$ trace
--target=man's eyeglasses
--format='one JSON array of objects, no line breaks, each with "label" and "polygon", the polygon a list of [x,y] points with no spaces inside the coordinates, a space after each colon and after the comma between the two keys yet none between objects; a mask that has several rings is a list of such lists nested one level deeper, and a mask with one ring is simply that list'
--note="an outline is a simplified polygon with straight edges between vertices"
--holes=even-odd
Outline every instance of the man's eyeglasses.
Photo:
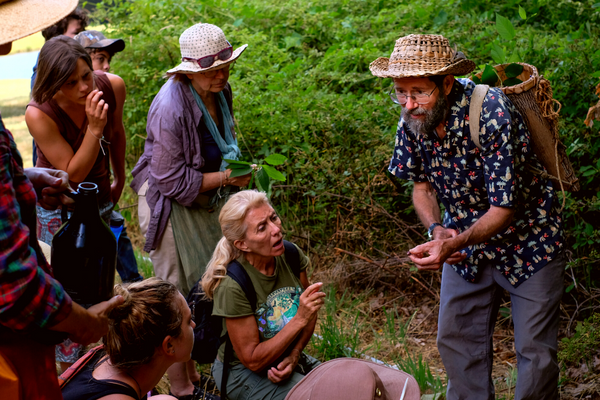
[{"label": "man's eyeglasses", "polygon": [[423,105],[429,103],[430,97],[438,87],[436,86],[429,94],[425,93],[420,93],[413,95],[407,95],[403,93],[397,93],[394,86],[392,86],[389,91],[389,95],[391,99],[395,104],[404,105],[408,102],[408,97],[412,98],[413,102],[420,104],[418,105]]},{"label": "man's eyeglasses", "polygon": [[201,68],[208,68],[212,66],[216,60],[220,60],[224,61],[229,59],[233,53],[232,47],[228,41],[229,46],[216,54],[202,57],[198,59],[190,58],[186,57],[182,57],[182,61],[193,61],[198,63]]}]

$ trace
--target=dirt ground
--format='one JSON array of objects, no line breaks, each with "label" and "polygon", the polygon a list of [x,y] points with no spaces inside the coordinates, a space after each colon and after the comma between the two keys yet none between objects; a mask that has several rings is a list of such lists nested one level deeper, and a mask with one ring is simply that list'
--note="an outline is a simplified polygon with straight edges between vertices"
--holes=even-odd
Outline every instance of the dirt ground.
[{"label": "dirt ground", "polygon": [[[381,310],[384,306],[388,309],[395,307],[409,323],[406,332],[406,351],[417,357],[421,355],[429,366],[432,373],[440,377],[445,385],[445,371],[436,344],[441,272],[423,273],[412,271],[410,261],[405,257],[394,256],[389,258],[376,260],[339,250],[335,259],[316,259],[317,265],[324,265],[328,261],[329,267],[316,268],[313,273],[312,281],[321,280],[337,286],[340,293],[347,288],[355,293],[368,293],[358,307],[363,310],[367,324],[383,324]],[[495,383],[497,399],[514,399],[517,360],[514,348],[514,333],[510,313],[510,296],[506,292],[503,297],[497,319],[493,340],[494,359],[492,376]],[[598,355],[591,368],[582,362],[579,366],[561,366],[560,391],[562,399],[600,399],[600,349],[589,349]],[[561,307],[559,340],[567,335],[567,329],[573,321],[574,305],[569,303],[566,295]],[[364,334],[361,338],[364,342],[363,348],[371,348],[372,335]]]}]

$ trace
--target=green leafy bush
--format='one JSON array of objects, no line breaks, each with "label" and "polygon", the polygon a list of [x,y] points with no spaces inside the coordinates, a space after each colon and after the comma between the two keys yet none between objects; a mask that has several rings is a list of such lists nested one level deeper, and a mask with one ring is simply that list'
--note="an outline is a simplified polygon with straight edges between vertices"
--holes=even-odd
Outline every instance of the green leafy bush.
[{"label": "green leafy bush", "polygon": [[558,355],[559,361],[563,367],[570,365],[578,366],[583,362],[591,364],[596,356],[600,355],[600,313],[595,313],[582,322],[578,322],[573,336],[569,338],[563,338],[560,344],[560,350]]},{"label": "green leafy bush", "polygon": [[[381,256],[380,251],[394,253],[404,246],[415,218],[410,199],[410,183],[394,184],[385,176],[400,110],[384,95],[392,81],[373,78],[368,69],[369,63],[380,56],[389,56],[398,37],[412,33],[437,33],[445,35],[480,66],[501,61],[512,62],[517,58],[534,65],[554,87],[554,97],[562,103],[561,137],[584,185],[579,193],[569,193],[565,221],[569,243],[574,244],[576,259],[600,243],[598,232],[600,181],[597,177],[600,146],[596,131],[584,127],[583,122],[588,106],[596,102],[592,91],[600,76],[599,11],[595,0],[573,1],[524,0],[518,1],[464,0],[399,2],[390,0],[333,0],[273,2],[261,0],[151,0],[145,1],[103,0],[94,17],[109,24],[112,36],[125,38],[128,47],[114,58],[113,69],[125,79],[129,91],[124,115],[129,137],[128,166],[133,166],[142,152],[147,109],[163,83],[163,72],[179,63],[178,36],[188,27],[201,21],[219,25],[235,47],[248,42],[249,46],[231,73],[235,112],[246,161],[254,163],[276,151],[289,158],[282,171],[287,177],[286,185],[273,185],[273,200],[286,222],[287,231],[298,241],[305,239],[313,245],[336,245]],[[598,283],[598,275],[581,274],[584,285]]]}]

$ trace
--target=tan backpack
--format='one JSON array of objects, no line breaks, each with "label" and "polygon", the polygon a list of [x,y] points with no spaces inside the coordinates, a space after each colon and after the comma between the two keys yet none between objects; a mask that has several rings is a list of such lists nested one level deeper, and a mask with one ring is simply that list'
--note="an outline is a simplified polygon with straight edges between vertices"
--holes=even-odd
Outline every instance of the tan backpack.
[{"label": "tan backpack", "polygon": [[[558,110],[554,111],[554,104],[561,104],[552,98],[552,90],[548,81],[539,75],[537,69],[532,65],[520,63],[524,67],[522,73],[517,78],[523,82],[517,85],[500,88],[514,104],[517,109],[522,115],[530,133],[532,148],[546,171],[541,171],[533,167],[529,168],[535,173],[545,178],[550,178],[553,182],[555,188],[560,188],[563,192],[563,208],[565,202],[564,191],[579,191],[579,183],[572,166],[566,154],[565,147],[559,139],[558,124]],[[489,88],[487,85],[477,85],[472,95],[469,110],[469,120],[471,137],[478,148],[482,149],[479,140],[480,129],[479,124],[479,119],[482,109],[482,104]],[[504,68],[507,64],[494,66],[501,80],[505,80]]]}]

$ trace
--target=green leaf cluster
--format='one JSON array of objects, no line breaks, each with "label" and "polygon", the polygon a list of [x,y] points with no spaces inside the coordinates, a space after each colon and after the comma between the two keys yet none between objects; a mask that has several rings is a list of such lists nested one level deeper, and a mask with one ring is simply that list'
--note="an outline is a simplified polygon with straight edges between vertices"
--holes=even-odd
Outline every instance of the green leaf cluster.
[{"label": "green leaf cluster", "polygon": [[231,178],[252,174],[248,189],[252,189],[254,183],[259,191],[266,192],[269,198],[272,193],[272,186],[271,179],[279,181],[285,182],[286,178],[283,174],[273,167],[274,166],[282,165],[288,159],[284,155],[274,153],[266,157],[263,161],[257,164],[253,164],[244,161],[225,159],[228,164],[228,168],[232,170],[230,177]]}]

